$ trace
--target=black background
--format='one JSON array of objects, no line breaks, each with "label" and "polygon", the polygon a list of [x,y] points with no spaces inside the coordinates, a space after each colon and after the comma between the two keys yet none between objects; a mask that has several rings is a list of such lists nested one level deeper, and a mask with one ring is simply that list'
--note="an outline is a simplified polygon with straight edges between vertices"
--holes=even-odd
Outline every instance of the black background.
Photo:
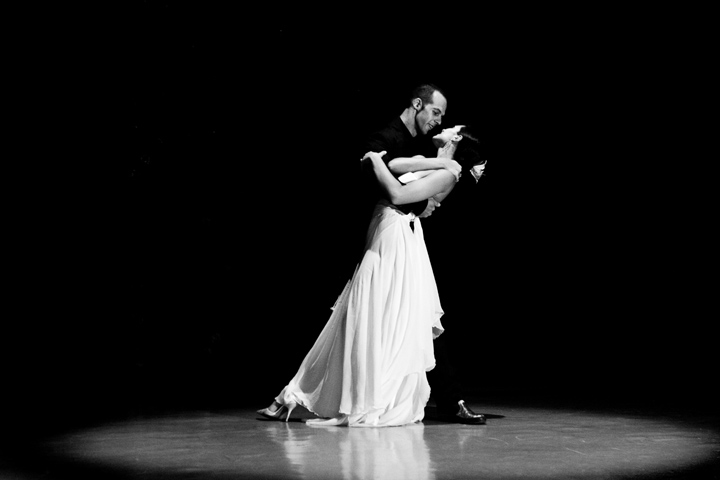
[{"label": "black background", "polygon": [[487,174],[471,194],[452,196],[423,225],[444,308],[446,333],[468,390],[477,397],[500,391],[521,397],[541,394],[561,400],[712,403],[711,366],[710,259],[705,255],[710,230],[700,170],[683,161],[697,156],[681,113],[687,100],[684,58],[675,49],[672,23],[649,28],[645,15],[563,11],[572,22],[552,11],[486,11],[460,24],[461,11],[436,18],[428,13],[379,23],[373,11],[359,11],[325,21],[308,12],[265,12],[196,3],[141,2],[97,15],[90,34],[77,36],[58,61],[84,114],[49,172],[64,170],[62,187],[27,218],[32,226],[17,283],[25,308],[10,319],[8,377],[17,412],[38,411],[40,422],[71,422],[101,414],[182,407],[266,405],[290,379],[322,327],[353,268],[358,221],[353,214],[357,141],[401,113],[409,90],[420,81],[433,81],[448,91],[447,125],[470,123],[481,127],[488,160]]}]

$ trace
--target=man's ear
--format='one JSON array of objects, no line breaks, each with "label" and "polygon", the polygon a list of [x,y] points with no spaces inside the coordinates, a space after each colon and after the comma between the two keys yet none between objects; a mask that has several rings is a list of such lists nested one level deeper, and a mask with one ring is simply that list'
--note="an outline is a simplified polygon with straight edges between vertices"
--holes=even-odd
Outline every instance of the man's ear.
[{"label": "man's ear", "polygon": [[422,108],[422,101],[420,98],[416,98],[412,100],[412,105],[416,111],[420,111]]},{"label": "man's ear", "polygon": [[462,140],[463,136],[459,134],[457,134],[453,136],[451,140],[454,142],[460,142],[458,141]]}]

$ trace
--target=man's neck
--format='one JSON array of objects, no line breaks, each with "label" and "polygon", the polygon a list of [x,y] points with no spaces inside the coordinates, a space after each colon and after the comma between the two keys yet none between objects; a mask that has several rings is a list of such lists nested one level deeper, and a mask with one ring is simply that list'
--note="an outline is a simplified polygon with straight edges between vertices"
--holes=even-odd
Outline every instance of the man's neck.
[{"label": "man's neck", "polygon": [[412,136],[415,137],[417,134],[417,130],[415,124],[415,117],[416,113],[415,110],[409,107],[404,110],[400,116],[401,119]]}]

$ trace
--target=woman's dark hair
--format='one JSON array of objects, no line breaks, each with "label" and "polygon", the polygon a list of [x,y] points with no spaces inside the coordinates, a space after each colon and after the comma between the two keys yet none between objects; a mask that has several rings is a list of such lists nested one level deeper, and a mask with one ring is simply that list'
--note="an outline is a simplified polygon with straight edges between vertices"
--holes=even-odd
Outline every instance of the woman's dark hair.
[{"label": "woman's dark hair", "polygon": [[460,163],[463,169],[472,167],[472,166],[485,163],[487,160],[483,158],[483,154],[480,141],[477,134],[473,132],[472,128],[468,126],[462,126],[458,133],[464,138],[458,143],[454,156],[454,159],[459,163]]}]

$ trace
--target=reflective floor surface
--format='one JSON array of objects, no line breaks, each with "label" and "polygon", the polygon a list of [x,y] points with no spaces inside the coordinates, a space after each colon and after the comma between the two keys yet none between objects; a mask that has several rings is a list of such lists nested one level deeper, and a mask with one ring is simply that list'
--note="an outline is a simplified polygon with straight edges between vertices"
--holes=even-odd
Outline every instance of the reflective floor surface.
[{"label": "reflective floor surface", "polygon": [[76,429],[42,439],[24,461],[6,463],[2,478],[33,479],[85,478],[212,479],[393,479],[471,479],[550,478],[585,479],[626,478],[719,478],[720,434],[717,419],[685,415],[681,412],[652,414],[643,409],[592,410],[579,408],[471,403],[473,410],[490,414],[486,426],[474,426],[446,423],[433,418],[431,407],[424,422],[404,427],[376,428],[312,427],[303,422],[311,416],[305,411],[288,423],[262,419],[251,409],[189,412],[127,418]]}]

